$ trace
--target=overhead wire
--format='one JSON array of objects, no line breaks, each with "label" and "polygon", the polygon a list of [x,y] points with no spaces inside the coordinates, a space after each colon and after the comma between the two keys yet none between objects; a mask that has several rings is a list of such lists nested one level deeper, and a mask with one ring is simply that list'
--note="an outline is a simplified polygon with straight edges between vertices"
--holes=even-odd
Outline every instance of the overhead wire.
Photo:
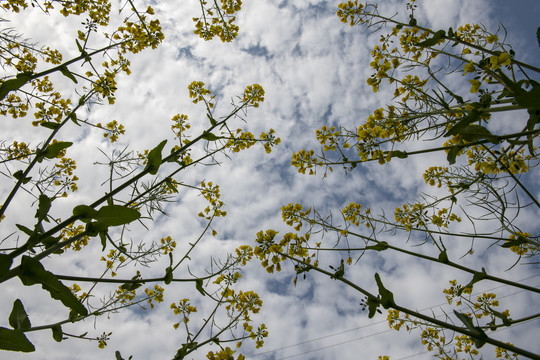
[{"label": "overhead wire", "polygon": [[[358,330],[360,329],[377,325],[388,322],[386,319],[381,321],[334,333],[320,337],[285,346],[271,350],[245,356],[246,359],[253,358],[286,349],[325,339]],[[394,330],[390,328],[383,331],[363,336],[353,339],[329,345],[298,354],[288,356],[278,359],[280,360],[284,360],[318,351],[356,341],[389,332],[393,332]],[[498,286],[476,293],[472,296],[506,287],[511,285],[503,284]],[[518,290],[518,291],[498,297],[500,299],[512,296],[527,291],[525,290]],[[406,356],[395,360],[400,360],[407,359],[430,352],[429,351],[425,351],[420,353]],[[448,303],[441,303],[436,305],[430,306],[418,311],[424,311],[440,307]],[[540,275],[533,275],[531,276],[520,280],[517,282],[522,282],[531,279]],[[527,323],[537,319],[531,319],[519,324],[514,325],[514,327]],[[508,328],[498,329],[497,331],[507,330]]]}]

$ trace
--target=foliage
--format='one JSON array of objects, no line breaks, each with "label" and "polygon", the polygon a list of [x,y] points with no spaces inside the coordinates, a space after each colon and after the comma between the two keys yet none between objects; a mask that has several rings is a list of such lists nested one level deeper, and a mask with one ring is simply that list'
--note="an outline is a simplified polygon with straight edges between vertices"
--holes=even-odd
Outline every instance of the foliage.
[{"label": "foliage", "polygon": [[[540,69],[519,61],[511,47],[502,40],[501,33],[490,33],[483,25],[467,24],[456,29],[434,30],[422,26],[415,16],[416,3],[412,0],[407,4],[408,18],[404,20],[379,14],[377,5],[350,1],[340,4],[337,14],[342,22],[355,26],[363,25],[374,32],[381,31],[380,42],[371,52],[373,73],[366,81],[376,94],[386,83],[393,88],[393,104],[376,110],[354,129],[327,124],[315,132],[322,151],[304,149],[292,154],[292,164],[300,173],[314,175],[321,171],[325,177],[337,167],[349,174],[373,161],[382,165],[434,153],[445,153],[447,163],[429,167],[421,176],[433,190],[422,194],[417,202],[401,204],[388,218],[383,210],[379,215],[354,200],[337,213],[323,213],[303,204],[289,204],[282,207],[283,221],[295,230],[280,237],[275,230],[259,231],[254,252],[269,273],[281,270],[285,263],[290,263],[298,276],[318,272],[356,290],[365,297],[362,303],[371,318],[383,308],[388,310],[389,326],[395,329],[420,330],[422,343],[440,359],[474,358],[485,343],[494,344],[497,358],[515,358],[518,354],[534,358],[539,357],[525,349],[494,339],[489,332],[539,317],[536,309],[528,309],[529,316],[512,320],[509,310],[498,310],[499,302],[493,293],[471,295],[476,283],[487,279],[538,294],[540,289],[492,275],[486,263],[474,268],[465,266],[451,244],[470,242],[469,250],[462,257],[472,256],[481,240],[481,254],[500,252],[516,257],[516,263],[537,262],[540,248],[537,226],[522,221],[527,211],[538,211],[540,204],[530,188],[539,160],[537,148],[540,131],[540,84],[533,79],[540,74]],[[374,273],[377,294],[351,280],[355,265],[366,253],[384,257],[387,252],[395,252],[401,255],[468,273],[472,281],[466,284],[458,284],[450,278],[451,288],[444,290],[449,303],[457,308],[443,320],[400,305],[400,296],[384,285],[384,274]],[[511,113],[514,121],[505,128],[500,123],[505,113]],[[341,255],[341,265],[331,266],[335,253]],[[422,248],[410,249],[404,241],[410,239]]]},{"label": "foliage", "polygon": [[[180,180],[180,176],[197,166],[218,164],[220,155],[227,157],[260,142],[268,153],[280,141],[272,129],[256,137],[244,128],[236,128],[236,123],[245,122],[248,108],[257,108],[264,99],[264,89],[258,84],[249,85],[232,103],[231,109],[214,109],[214,94],[200,81],[194,81],[187,87],[193,103],[204,105],[207,114],[206,129],[199,134],[192,133],[188,115],[178,114],[172,117],[171,136],[153,148],[139,151],[116,147],[104,162],[96,162],[94,166],[106,166],[109,172],[104,195],[88,203],[75,206],[67,216],[60,210],[78,189],[77,167],[80,161],[90,161],[91,155],[75,159],[68,157],[77,146],[77,140],[95,128],[105,142],[116,145],[127,129],[115,119],[103,124],[83,117],[100,104],[114,105],[120,73],[130,75],[130,57],[144,50],[156,48],[165,38],[151,6],[139,11],[131,0],[124,1],[117,9],[107,0],[58,1],[8,0],[1,4],[4,11],[15,13],[22,22],[31,7],[38,7],[45,15],[84,16],[81,29],[74,29],[78,55],[66,61],[58,50],[33,44],[2,20],[0,43],[1,64],[4,72],[0,81],[0,112],[6,122],[8,116],[22,122],[31,121],[36,133],[44,136],[37,145],[26,139],[31,133],[19,132],[20,139],[1,139],[0,154],[5,184],[12,189],[3,195],[0,212],[4,237],[0,250],[0,280],[6,284],[18,277],[26,287],[38,284],[53,298],[61,302],[66,310],[62,318],[50,324],[32,324],[23,304],[25,299],[15,301],[9,319],[11,329],[0,327],[0,349],[28,352],[36,350],[25,334],[35,331],[52,331],[53,339],[59,342],[69,337],[95,341],[103,349],[112,333],[75,335],[78,322],[112,313],[134,305],[149,311],[163,301],[166,288],[183,283],[193,284],[200,294],[214,302],[213,311],[191,325],[198,311],[190,299],[185,298],[171,304],[171,313],[179,318],[173,327],[185,333],[185,342],[175,355],[175,359],[181,359],[206,345],[214,345],[207,358],[231,358],[233,351],[221,344],[253,339],[259,348],[268,334],[264,324],[256,325],[250,317],[258,312],[263,302],[255,292],[236,288],[241,269],[252,257],[253,251],[249,246],[241,246],[223,259],[212,259],[207,274],[192,274],[188,268],[190,256],[201,241],[210,234],[217,235],[212,225],[216,218],[227,216],[218,185],[204,179],[191,183]],[[184,253],[178,253],[176,241],[170,236],[144,240],[143,232],[146,224],[164,216],[164,204],[190,192],[199,193],[208,203],[198,214],[205,228],[189,245]],[[214,1],[211,6],[201,0],[202,16],[196,23],[195,33],[208,40],[215,34],[223,41],[230,41],[238,34],[233,15],[241,8],[241,1]],[[93,248],[100,248],[103,254],[94,260],[103,268],[100,273],[77,276],[68,275],[75,269],[63,269],[63,274],[47,270],[51,261],[58,257],[76,257],[79,252],[91,253]],[[161,277],[151,279],[144,269],[162,265],[157,261],[163,256],[169,261]],[[35,210],[35,218],[17,219],[9,210],[14,207]],[[109,31],[114,23],[119,24],[113,32]],[[68,139],[66,133],[77,135]]]}]

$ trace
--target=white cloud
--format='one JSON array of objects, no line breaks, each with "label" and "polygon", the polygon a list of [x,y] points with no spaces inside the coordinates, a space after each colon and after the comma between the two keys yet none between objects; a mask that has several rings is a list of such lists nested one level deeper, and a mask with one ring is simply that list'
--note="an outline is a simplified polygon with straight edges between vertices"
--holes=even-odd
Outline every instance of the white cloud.
[{"label": "white cloud", "polygon": [[[170,117],[177,113],[189,114],[195,134],[209,124],[202,106],[191,104],[186,87],[192,80],[200,80],[219,91],[216,114],[225,115],[229,109],[230,98],[241,93],[246,85],[257,82],[266,90],[266,99],[259,109],[249,109],[247,127],[255,133],[274,128],[284,142],[268,156],[260,146],[223,161],[221,166],[197,167],[181,175],[180,180],[192,185],[204,179],[220,183],[229,216],[214,223],[220,241],[205,237],[190,261],[190,269],[200,275],[212,256],[220,258],[242,243],[253,244],[257,231],[275,227],[282,234],[291,230],[281,222],[281,206],[293,201],[335,213],[350,201],[357,201],[374,210],[385,209],[390,219],[397,202],[417,200],[417,190],[428,190],[419,174],[428,166],[444,162],[444,154],[399,161],[395,159],[387,166],[371,163],[360,166],[345,178],[338,167],[326,178],[299,175],[289,164],[292,152],[305,148],[320,148],[313,131],[325,123],[354,128],[391,97],[387,89],[375,95],[364,81],[370,73],[368,52],[378,41],[378,34],[369,36],[360,26],[352,28],[339,22],[335,14],[337,2],[317,1],[247,1],[238,19],[241,35],[231,44],[204,41],[194,36],[191,17],[198,16],[198,1],[184,2],[161,1],[155,6],[164,26],[166,40],[157,50],[144,52],[133,58],[131,76],[120,78],[117,105],[95,107],[89,115],[92,120],[104,122],[116,119],[126,125],[127,135],[119,141],[137,150],[154,147],[162,139],[170,135]],[[255,354],[305,342],[312,339],[325,338],[259,356],[253,359],[279,359],[304,353],[296,358],[325,359],[375,358],[381,354],[396,358],[422,352],[417,333],[405,336],[405,331],[373,335],[388,330],[384,314],[368,321],[366,311],[361,311],[361,295],[335,281],[311,272],[294,287],[291,282],[294,275],[289,265],[279,274],[269,275],[255,262],[248,267],[241,285],[260,294],[265,304],[258,320],[268,324],[270,335],[263,350],[256,350],[246,341],[244,354]],[[167,305],[184,297],[192,298],[200,308],[192,323],[200,322],[210,306],[190,284],[168,286],[165,303],[146,316],[129,310],[82,324],[65,326],[76,335],[87,330],[94,336],[104,331],[113,331],[109,346],[103,351],[98,350],[95,343],[73,339],[56,344],[48,331],[29,334],[39,351],[29,355],[13,354],[13,359],[94,359],[97,355],[112,359],[117,348],[125,358],[133,353],[135,359],[171,357],[183,341],[181,330],[174,332],[171,327],[175,321]],[[446,302],[442,291],[454,277],[465,283],[473,276],[387,251],[373,256],[366,254],[348,273],[353,280],[375,293],[377,289],[373,276],[375,267],[400,303],[423,309]],[[137,226],[130,235],[135,241],[172,235],[184,250],[194,241],[203,227],[195,213],[201,210],[202,199],[193,192],[185,191],[177,202],[169,204],[166,209],[170,216],[149,224],[148,232]],[[66,200],[55,201],[55,211],[66,215],[74,205],[89,202],[107,189],[99,186],[107,177],[107,167],[93,167],[92,161],[105,160],[95,149],[111,150],[98,131],[90,131],[73,149],[72,156],[82,159],[79,168],[81,193]],[[425,15],[434,28],[445,28],[463,23],[487,21],[488,2],[472,0],[426,0],[420,13]],[[34,325],[64,319],[65,313],[48,311],[51,307],[61,309],[36,286],[29,288],[10,283],[3,298],[1,318],[6,319],[16,296],[27,300],[39,293],[37,301],[25,300]],[[478,270],[483,266],[495,274],[517,280],[536,274],[532,268],[520,267],[511,272],[504,271],[515,261],[502,253],[489,258],[465,257],[462,262]],[[73,52],[76,48],[71,39],[70,24],[54,19],[60,27],[47,30],[45,21],[34,27],[27,20],[25,30],[33,39],[49,41],[49,32],[58,31],[57,43]],[[77,258],[74,274],[96,273],[103,269],[99,241],[95,238],[96,246]],[[56,257],[44,261],[45,266],[54,270],[73,269],[73,258]],[[468,250],[469,241],[448,239],[451,258],[456,260]],[[392,244],[411,246],[419,239],[414,238],[407,243],[407,234],[382,233],[380,237]],[[518,310],[534,304],[534,299],[522,294],[508,296],[508,302]],[[512,336],[519,344],[534,343],[534,332],[517,329]],[[35,209],[17,204],[7,218],[26,219]],[[0,125],[10,137],[27,130],[12,122]],[[162,276],[167,265],[165,260],[147,272],[153,276]],[[336,255],[325,258],[323,268],[340,263]],[[439,252],[428,247],[410,248],[437,257]],[[381,9],[396,9],[394,1],[381,3]],[[526,213],[526,221],[533,223],[537,212]],[[63,136],[82,136],[76,128]],[[335,240],[329,233],[324,240],[333,245]],[[401,16],[405,16],[403,2],[399,2]],[[492,284],[481,284],[479,288],[490,289]],[[429,353],[415,358],[432,358]],[[334,348],[330,345],[350,341]],[[41,134],[33,133],[37,142]],[[503,292],[510,295],[509,286]]]}]

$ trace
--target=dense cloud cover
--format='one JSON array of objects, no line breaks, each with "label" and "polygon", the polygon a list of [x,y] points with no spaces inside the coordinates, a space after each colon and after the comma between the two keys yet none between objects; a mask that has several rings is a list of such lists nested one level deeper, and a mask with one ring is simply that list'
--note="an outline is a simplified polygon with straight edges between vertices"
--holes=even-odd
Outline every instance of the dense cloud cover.
[{"label": "dense cloud cover", "polygon": [[[270,228],[284,232],[290,231],[281,219],[281,206],[295,201],[322,210],[339,209],[352,200],[377,209],[392,209],[406,201],[415,201],[418,192],[427,189],[420,175],[425,168],[446,161],[442,154],[394,162],[384,167],[375,164],[358,168],[346,176],[338,171],[326,177],[301,175],[290,164],[292,153],[301,149],[320,148],[313,133],[323,125],[354,128],[374,110],[390,101],[391,93],[383,90],[375,95],[367,84],[371,48],[378,42],[378,34],[370,34],[365,28],[343,25],[336,15],[338,2],[317,0],[268,0],[246,1],[238,17],[239,35],[232,43],[206,42],[194,35],[192,17],[200,16],[198,0],[184,1],[162,1],[152,4],[164,27],[165,41],[157,50],[140,53],[132,59],[132,75],[120,77],[115,106],[95,106],[88,115],[91,120],[106,122],[116,119],[128,129],[120,144],[140,151],[154,146],[170,134],[170,118],[177,113],[189,114],[194,132],[201,131],[207,124],[203,107],[191,104],[186,86],[195,80],[203,81],[216,95],[216,113],[226,114],[231,97],[241,94],[247,84],[260,83],[266,91],[265,102],[257,109],[250,109],[247,116],[250,130],[255,134],[273,127],[283,142],[268,156],[260,146],[229,159],[221,158],[222,166],[200,167],[184,176],[186,181],[208,180],[219,184],[229,215],[215,224],[219,236],[203,240],[189,266],[194,273],[203,272],[211,257],[223,256],[240,244],[253,244],[257,231]],[[289,268],[270,276],[255,261],[247,267],[241,285],[258,292],[265,304],[258,320],[267,324],[270,334],[263,348],[257,350],[248,342],[241,350],[250,359],[375,359],[379,355],[389,355],[393,358],[431,359],[420,344],[418,335],[390,330],[383,314],[370,320],[360,308],[358,294],[334,281],[315,274],[293,285],[294,272]],[[77,359],[114,358],[114,350],[120,350],[125,358],[133,353],[135,359],[169,359],[181,345],[183,339],[180,330],[173,332],[169,303],[198,294],[192,285],[170,287],[164,304],[149,312],[130,309],[83,325],[92,333],[113,332],[106,349],[100,351],[94,343],[71,339],[60,344],[55,343],[49,333],[33,333],[29,336],[39,351],[30,355],[9,354],[11,359]],[[372,273],[377,268],[401,303],[420,310],[441,314],[447,304],[442,291],[454,277],[465,283],[469,276],[390,254],[363,257],[354,268],[351,278],[375,290]],[[517,53],[527,59],[538,59],[538,48],[531,49],[523,43],[521,30],[529,28],[513,19],[512,11],[518,13],[535,1],[517,2],[513,8],[499,6],[500,1],[476,0],[424,0],[417,16],[435,28],[446,28],[472,22],[485,24],[496,31],[499,22],[510,18],[509,39],[517,41]],[[192,209],[200,207],[200,198],[187,196],[165,207],[170,217],[157,219],[144,236],[157,238],[170,235],[182,246],[195,239],[202,227]],[[45,22],[43,15],[36,11],[28,16],[20,29],[32,40],[57,46],[68,54],[77,54],[70,25],[79,19],[50,17]],[[88,163],[79,166],[80,191],[60,205],[67,213],[75,205],[87,202],[106,191],[96,185],[107,179],[107,170]],[[516,259],[495,251],[492,257],[482,259],[491,273],[537,285],[538,270],[524,265],[505,273]],[[96,133],[86,133],[72,150],[74,158],[95,157],[95,161],[105,161],[96,148],[111,152],[110,144]],[[97,245],[79,258],[57,257],[47,263],[48,267],[61,273],[67,262],[77,264],[78,275],[96,272],[102,264],[88,263],[84,259],[102,256]],[[538,321],[504,331],[500,334],[539,352],[537,339]],[[34,324],[53,322],[58,317],[47,309],[58,307],[44,295],[26,306]],[[14,297],[30,298],[39,290],[19,286],[12,282],[2,298],[2,318],[6,319]],[[538,302],[532,296],[504,286],[495,290],[501,298],[519,308]],[[381,13],[405,12],[404,1],[379,1]],[[20,124],[3,123],[0,130],[15,138]],[[454,248],[456,254],[464,254],[470,244],[460,244]],[[539,213],[525,214],[526,221],[535,222]],[[464,258],[463,262],[476,268],[476,258]],[[494,288],[493,284],[481,283],[477,291]],[[164,267],[156,266],[153,275],[160,276]],[[204,317],[205,304],[200,302],[199,317]],[[13,209],[22,217],[27,209]],[[329,258],[328,264],[336,264],[338,260]]]}]

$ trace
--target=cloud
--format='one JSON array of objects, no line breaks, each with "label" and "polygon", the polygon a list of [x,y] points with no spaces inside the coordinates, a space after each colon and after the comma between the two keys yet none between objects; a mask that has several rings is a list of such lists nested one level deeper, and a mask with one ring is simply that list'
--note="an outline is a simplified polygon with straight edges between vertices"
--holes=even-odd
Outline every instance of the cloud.
[{"label": "cloud", "polygon": [[[204,107],[191,103],[186,87],[193,80],[202,80],[217,94],[215,116],[224,116],[231,110],[230,101],[249,84],[260,83],[266,91],[265,102],[257,109],[249,109],[247,125],[238,120],[235,126],[245,126],[256,134],[274,127],[283,143],[268,156],[260,145],[227,159],[221,155],[219,166],[197,166],[181,174],[177,179],[194,186],[204,179],[220,185],[228,216],[213,223],[218,237],[205,236],[192,255],[188,270],[200,275],[210,267],[210,258],[223,258],[241,244],[254,245],[257,231],[272,228],[280,231],[280,235],[293,230],[282,223],[280,207],[294,201],[317,208],[322,214],[337,213],[353,200],[377,211],[383,208],[390,219],[396,206],[417,200],[419,191],[431,191],[420,176],[425,167],[446,162],[444,154],[404,160],[393,159],[389,164],[368,163],[345,176],[338,166],[322,180],[322,171],[315,176],[300,175],[290,164],[292,151],[321,148],[314,131],[323,125],[356,128],[374,110],[387,104],[392,96],[390,86],[375,95],[365,81],[371,73],[369,66],[371,48],[379,42],[379,35],[340,23],[335,14],[337,1],[247,1],[238,17],[240,36],[230,44],[203,41],[193,34],[192,17],[199,16],[198,2],[161,1],[155,6],[167,37],[160,48],[133,56],[132,75],[120,77],[116,106],[95,106],[87,113],[90,120],[106,122],[116,119],[126,125],[127,133],[119,143],[136,151],[154,148],[162,138],[171,138],[170,119],[175,113],[188,113],[194,135],[209,126]],[[363,295],[313,271],[293,285],[294,274],[289,263],[281,273],[270,275],[255,261],[247,267],[240,287],[257,291],[265,302],[258,320],[267,324],[271,335],[260,351],[246,340],[244,354],[253,354],[253,359],[281,359],[290,357],[316,359],[376,358],[379,354],[398,358],[423,352],[418,333],[389,331],[384,314],[369,320],[361,305]],[[93,335],[113,331],[108,348],[99,351],[95,343],[73,339],[57,344],[47,330],[29,335],[39,351],[29,355],[13,354],[13,359],[94,359],[96,355],[111,358],[117,348],[125,358],[133,353],[135,359],[171,357],[185,339],[183,330],[172,331],[172,324],[177,321],[168,306],[174,301],[189,297],[200,308],[192,322],[199,325],[208,314],[212,302],[199,296],[192,283],[167,286],[165,301],[153,311],[127,310],[74,325],[66,324],[64,329],[80,334],[87,330]],[[366,254],[346,274],[373,293],[378,291],[372,274],[379,271],[385,285],[394,291],[396,301],[428,313],[449,309],[442,291],[454,277],[465,284],[473,276],[387,250],[374,256]],[[55,212],[68,215],[74,205],[89,202],[107,191],[108,166],[93,166],[94,161],[108,162],[98,149],[110,155],[113,149],[101,136],[101,131],[91,130],[81,134],[77,127],[61,135],[80,139],[70,154],[81,160],[78,171],[81,191],[68,199],[55,201]],[[177,201],[166,205],[167,218],[156,215],[156,221],[147,223],[148,231],[136,225],[128,236],[136,242],[170,235],[178,242],[179,250],[187,250],[205,226],[197,216],[205,201],[194,191],[183,189]],[[426,0],[417,12],[435,28],[446,28],[471,21],[492,24],[488,16],[489,2],[476,0]],[[18,297],[29,299],[27,307],[34,325],[65,319],[63,309],[34,288],[9,284],[2,300],[4,320],[8,317],[12,302]],[[97,274],[104,269],[100,244],[96,238],[86,253],[73,257],[54,257],[44,261],[45,266],[59,272],[72,268],[74,274]],[[50,28],[34,13],[23,29],[34,39],[45,42],[51,39],[71,54],[75,53],[70,24],[53,16]],[[483,265],[494,274],[519,280],[536,275],[533,269],[522,266],[510,272],[505,271],[516,260],[499,250],[491,257],[464,257],[463,263],[479,271]],[[378,234],[385,241],[436,257],[440,253],[432,247],[413,247],[422,239],[404,232]],[[497,289],[518,312],[534,303],[534,299],[524,294],[513,294],[510,286]],[[536,325],[505,332],[518,344],[534,344]],[[448,239],[449,255],[456,260],[470,249],[470,240]],[[21,197],[21,203],[12,207],[11,218],[28,219],[31,199]],[[29,127],[12,122],[1,125],[8,135],[29,134]],[[165,258],[144,271],[150,276],[163,276],[167,262]],[[404,2],[388,1],[380,3],[382,9],[398,10],[405,19]],[[338,265],[342,254],[332,254],[321,260],[323,269]],[[539,213],[527,211],[525,223],[533,223]],[[335,235],[325,234],[324,243],[331,247],[336,241]],[[477,256],[487,246],[476,240]],[[489,290],[495,285],[479,283],[479,290]],[[178,271],[182,277],[189,277],[187,266]],[[123,276],[130,277],[135,269],[124,269]],[[35,143],[44,136],[42,132],[33,134]],[[363,242],[351,238],[353,246],[364,246]],[[114,290],[112,286],[101,290],[102,295]],[[411,146],[419,149],[426,144],[418,142]],[[429,353],[415,358],[432,358]]]}]

